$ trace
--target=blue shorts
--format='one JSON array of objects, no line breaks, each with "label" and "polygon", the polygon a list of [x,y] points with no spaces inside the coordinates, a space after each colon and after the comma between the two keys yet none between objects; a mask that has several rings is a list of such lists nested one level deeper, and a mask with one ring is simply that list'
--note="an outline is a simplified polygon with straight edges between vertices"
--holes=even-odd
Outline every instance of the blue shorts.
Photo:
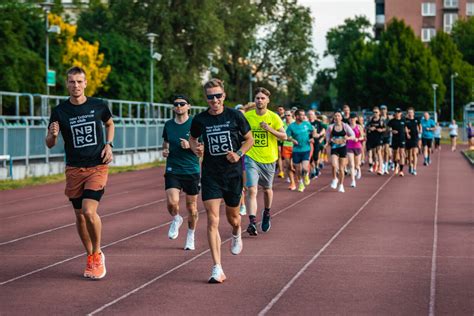
[{"label": "blue shorts", "polygon": [[292,160],[294,164],[298,164],[302,162],[303,161],[309,161],[310,153],[310,151],[302,152],[297,152],[293,151],[292,156]]}]

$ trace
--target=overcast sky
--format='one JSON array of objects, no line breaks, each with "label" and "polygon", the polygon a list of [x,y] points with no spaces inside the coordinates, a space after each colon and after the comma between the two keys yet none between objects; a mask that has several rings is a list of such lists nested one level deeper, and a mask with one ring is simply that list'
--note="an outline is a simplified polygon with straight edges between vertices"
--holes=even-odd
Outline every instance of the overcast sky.
[{"label": "overcast sky", "polygon": [[335,66],[332,58],[328,57],[323,59],[323,55],[326,49],[326,40],[325,36],[329,29],[342,24],[346,18],[353,17],[357,15],[365,15],[373,24],[375,20],[375,0],[298,0],[299,3],[311,9],[313,19],[313,44],[319,57],[318,65],[318,69],[322,69]]}]

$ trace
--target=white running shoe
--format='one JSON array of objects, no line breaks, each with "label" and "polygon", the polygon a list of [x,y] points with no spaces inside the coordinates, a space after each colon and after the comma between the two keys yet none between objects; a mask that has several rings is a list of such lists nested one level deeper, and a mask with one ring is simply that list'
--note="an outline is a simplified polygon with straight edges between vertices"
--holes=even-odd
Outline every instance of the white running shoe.
[{"label": "white running shoe", "polygon": [[356,179],[359,180],[361,179],[361,169],[357,169],[356,174]]},{"label": "white running shoe", "polygon": [[214,265],[212,269],[211,276],[208,281],[208,283],[221,283],[225,281],[226,279],[226,277],[221,266],[219,265]]},{"label": "white running shoe", "polygon": [[331,187],[332,189],[336,189],[337,187],[338,181],[337,179],[333,179],[331,183]]},{"label": "white running shoe", "polygon": [[194,230],[188,229],[186,241],[185,245],[184,250],[195,250]]},{"label": "white running shoe", "polygon": [[291,183],[291,181],[289,177],[287,177],[286,180],[287,183]]},{"label": "white running shoe", "polygon": [[241,233],[238,234],[240,235],[234,236],[236,235],[232,235],[231,244],[231,252],[233,255],[237,255],[240,254],[243,248],[242,238],[241,237]]},{"label": "white running shoe", "polygon": [[183,222],[183,218],[179,215],[176,215],[173,220],[170,226],[168,234],[168,237],[173,240],[177,238],[179,234],[179,229]]},{"label": "white running shoe", "polygon": [[246,207],[244,203],[242,203],[240,207],[240,211],[239,212],[241,216],[245,216],[247,213]]},{"label": "white running shoe", "polygon": [[352,180],[351,185],[351,187],[355,188],[356,186],[356,181],[354,180]]},{"label": "white running shoe", "polygon": [[339,188],[338,192],[344,193],[345,192],[344,187],[341,183],[339,186]]}]

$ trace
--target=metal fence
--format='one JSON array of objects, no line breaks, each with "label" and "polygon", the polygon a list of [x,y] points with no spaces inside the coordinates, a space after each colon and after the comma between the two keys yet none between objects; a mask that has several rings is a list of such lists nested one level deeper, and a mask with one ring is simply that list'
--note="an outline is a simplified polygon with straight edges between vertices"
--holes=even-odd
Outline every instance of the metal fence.
[{"label": "metal fence", "polygon": [[[0,155],[9,155],[13,161],[23,161],[28,165],[32,159],[39,159],[49,163],[50,158],[64,156],[63,140],[60,135],[56,146],[49,150],[45,145],[44,140],[47,130],[51,108],[67,98],[63,96],[51,96],[34,94],[6,92],[0,91],[0,114],[5,108],[14,109],[14,115],[0,115]],[[107,103],[113,115],[115,126],[114,152],[132,152],[156,150],[162,147],[162,132],[164,124],[167,120],[173,117],[173,104],[151,103],[133,101],[104,99]],[[194,115],[206,109],[206,107],[191,106],[191,115]]]}]

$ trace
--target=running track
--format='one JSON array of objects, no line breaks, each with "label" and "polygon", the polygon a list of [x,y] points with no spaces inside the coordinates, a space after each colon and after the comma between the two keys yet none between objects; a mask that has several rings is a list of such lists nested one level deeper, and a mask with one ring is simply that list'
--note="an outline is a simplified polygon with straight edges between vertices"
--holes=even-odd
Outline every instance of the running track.
[{"label": "running track", "polygon": [[[98,282],[81,278],[86,258],[75,229],[73,212],[63,193],[63,183],[18,190],[0,192],[0,315],[49,315],[54,314],[159,315],[315,315],[350,314],[395,315],[474,315],[474,271],[473,170],[459,153],[444,151],[435,154],[431,167],[418,166],[418,177],[378,176],[365,172],[356,189],[350,189],[346,178],[346,194],[341,194],[329,189],[329,168],[302,193],[289,192],[281,179],[276,179],[271,232],[252,238],[244,233],[244,250],[240,256],[232,256],[229,251],[230,228],[221,218],[223,266],[228,279],[223,285],[206,284],[212,264],[208,250],[205,227],[206,217],[202,212],[196,235],[196,251],[184,252],[185,224],[178,239],[170,242],[167,237],[170,217],[167,213],[162,177],[163,169],[152,169],[111,176],[100,210],[103,223],[103,242],[108,272],[106,278]],[[243,227],[247,227],[248,219],[243,218]]]}]

